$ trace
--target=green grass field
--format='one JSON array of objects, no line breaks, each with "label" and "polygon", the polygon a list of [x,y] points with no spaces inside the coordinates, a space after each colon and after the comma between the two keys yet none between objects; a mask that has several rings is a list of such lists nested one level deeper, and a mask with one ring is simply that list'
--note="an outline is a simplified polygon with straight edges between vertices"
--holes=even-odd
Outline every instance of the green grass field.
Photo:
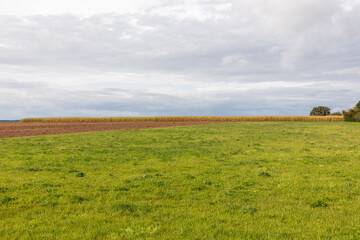
[{"label": "green grass field", "polygon": [[47,136],[6,139],[0,139],[0,239],[360,239],[360,124],[339,122],[254,122],[250,123],[230,123],[201,126]]}]

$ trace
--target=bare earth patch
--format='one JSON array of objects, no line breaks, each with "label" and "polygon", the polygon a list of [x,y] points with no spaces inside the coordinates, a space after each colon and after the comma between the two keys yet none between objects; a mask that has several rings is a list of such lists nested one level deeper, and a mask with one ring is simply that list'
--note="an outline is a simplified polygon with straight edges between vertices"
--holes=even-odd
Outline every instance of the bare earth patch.
[{"label": "bare earth patch", "polygon": [[10,138],[14,137],[35,136],[46,135],[65,134],[70,133],[91,132],[106,131],[139,129],[168,127],[179,126],[204,125],[220,123],[222,122],[107,122],[85,123],[72,123],[68,122],[64,123],[42,123],[36,122],[34,123],[0,123],[0,138]]}]

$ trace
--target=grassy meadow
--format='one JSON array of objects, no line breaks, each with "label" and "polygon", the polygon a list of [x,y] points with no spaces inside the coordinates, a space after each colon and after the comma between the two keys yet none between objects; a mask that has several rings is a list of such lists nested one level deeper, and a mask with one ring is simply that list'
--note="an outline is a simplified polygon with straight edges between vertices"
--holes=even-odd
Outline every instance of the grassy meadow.
[{"label": "grassy meadow", "polygon": [[200,126],[90,133],[6,139],[0,139],[0,239],[360,239],[360,124],[339,122],[242,122]]}]

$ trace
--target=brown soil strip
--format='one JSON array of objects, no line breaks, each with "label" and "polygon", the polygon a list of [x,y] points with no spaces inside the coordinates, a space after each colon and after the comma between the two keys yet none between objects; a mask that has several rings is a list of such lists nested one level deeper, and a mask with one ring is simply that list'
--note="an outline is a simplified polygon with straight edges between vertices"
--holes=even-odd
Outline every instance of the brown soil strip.
[{"label": "brown soil strip", "polygon": [[0,138],[8,138],[30,136],[50,135],[86,132],[110,131],[117,130],[144,129],[149,128],[157,128],[179,126],[205,125],[209,124],[222,123],[220,122],[98,122],[96,123],[0,123]]}]

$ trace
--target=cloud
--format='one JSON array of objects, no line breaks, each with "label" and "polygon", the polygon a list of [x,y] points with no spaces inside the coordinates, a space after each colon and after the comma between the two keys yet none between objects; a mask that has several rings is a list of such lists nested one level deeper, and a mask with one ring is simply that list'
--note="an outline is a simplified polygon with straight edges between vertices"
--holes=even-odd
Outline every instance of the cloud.
[{"label": "cloud", "polygon": [[360,67],[353,67],[355,68],[350,68],[342,69],[334,71],[324,72],[325,75],[358,75],[359,77],[360,73]]},{"label": "cloud", "polygon": [[239,15],[244,22],[256,27],[260,35],[275,41],[278,46],[282,46],[281,62],[284,69],[289,69],[293,68],[302,60],[307,61],[315,54],[321,55],[325,58],[332,53],[337,53],[346,49],[346,44],[351,44],[358,39],[359,34],[356,30],[356,25],[351,23],[359,21],[360,6],[359,1],[343,0],[331,0],[327,1],[321,0],[312,1],[308,0],[296,1],[297,2],[282,0],[273,1],[257,0],[249,0],[239,1],[233,0],[235,15]]},{"label": "cloud", "polygon": [[243,58],[238,56],[233,55],[222,57],[221,66],[226,67],[230,67],[241,68],[246,66],[248,62]]},{"label": "cloud", "polygon": [[[176,115],[307,115],[313,106],[324,105],[336,110],[349,108],[357,101],[356,97],[360,95],[360,83],[354,85],[350,82],[343,85],[327,83],[306,83],[290,84],[282,82],[273,82],[275,83],[245,85],[229,84],[223,85],[215,84],[211,87],[204,87],[200,85],[194,89],[160,86],[156,88],[144,90],[133,90],[114,88],[108,88],[88,90],[74,89],[61,89],[44,86],[30,87],[26,88],[11,86],[0,89],[0,103],[1,113],[8,119],[16,119],[24,117],[69,116],[153,116]],[[355,85],[354,89],[345,86]]]},{"label": "cloud", "polygon": [[[46,68],[62,69],[72,71],[80,69],[98,71],[148,71],[201,73],[210,71],[214,74],[228,73],[228,63],[238,57],[238,62],[231,64],[239,66],[251,63],[245,68],[239,67],[233,74],[246,74],[260,68],[264,70],[282,67],[277,71],[290,70],[305,64],[308,69],[312,66],[310,62],[319,58],[326,60],[340,54],[351,57],[353,50],[360,47],[353,45],[360,36],[356,33],[357,26],[348,24],[350,20],[356,20],[360,9],[356,5],[348,3],[345,8],[344,1],[332,0],[324,4],[322,0],[312,1],[298,1],[295,5],[283,0],[278,0],[276,4],[267,4],[267,1],[234,1],[232,9],[227,1],[216,1],[211,5],[206,1],[181,1],[176,4],[171,1],[162,1],[162,5],[151,7],[148,13],[126,14],[102,14],[89,17],[83,17],[72,15],[17,17],[1,17],[0,50],[0,63],[18,65],[36,65]],[[190,13],[194,9],[201,9],[200,13]],[[210,16],[199,19],[192,16]],[[181,19],[176,12],[182,12]],[[214,18],[218,15],[224,16],[221,18]],[[190,6],[188,11],[184,6]]]},{"label": "cloud", "polygon": [[[115,115],[233,115],[306,114],[313,105],[332,105],[338,108],[350,108],[357,100],[358,90],[359,43],[360,35],[357,24],[360,20],[360,1],[346,0],[304,0],[293,2],[285,0],[270,1],[262,0],[185,0],[177,1],[164,0],[128,6],[125,12],[107,12],[107,7],[86,14],[80,11],[67,14],[68,4],[65,0],[58,15],[40,14],[36,12],[32,15],[10,15],[0,15],[0,104],[2,108],[0,118],[18,118],[30,116]],[[104,6],[115,6],[113,2],[107,1]],[[55,9],[48,7],[49,14]]]},{"label": "cloud", "polygon": [[148,1],[142,0],[132,0],[131,2],[125,1],[120,2],[116,0],[104,0],[100,1],[94,0],[85,0],[87,1],[80,0],[76,1],[66,0],[55,0],[51,1],[41,0],[34,0],[30,1],[22,0],[14,0],[6,2],[0,9],[0,14],[3,15],[57,15],[61,14],[68,13],[83,15],[88,16],[101,13],[108,12],[127,13],[132,12],[139,11],[142,7]]}]

